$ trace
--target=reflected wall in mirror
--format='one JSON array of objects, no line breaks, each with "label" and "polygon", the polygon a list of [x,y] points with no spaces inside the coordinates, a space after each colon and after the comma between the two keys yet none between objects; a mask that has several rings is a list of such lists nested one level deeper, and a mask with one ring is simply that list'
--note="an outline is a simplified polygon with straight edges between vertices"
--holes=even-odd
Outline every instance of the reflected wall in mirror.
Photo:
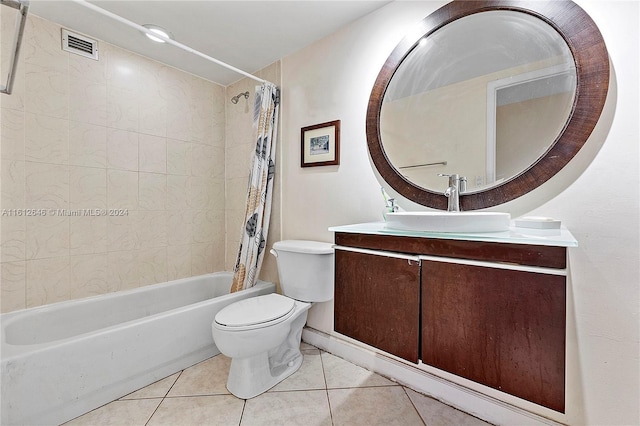
[{"label": "reflected wall in mirror", "polygon": [[443,27],[421,40],[398,67],[390,81],[383,99],[380,120],[381,143],[391,164],[417,186],[443,192],[448,183],[436,173],[457,173],[467,177],[467,191],[487,188],[516,176],[543,155],[562,130],[570,114],[575,91],[575,65],[569,48],[558,32],[541,20],[528,14],[511,11],[489,11],[466,16]]},{"label": "reflected wall in mirror", "polygon": [[446,209],[446,199],[442,194],[448,183],[438,173],[459,174],[467,177],[467,193],[460,198],[464,210],[488,207],[506,202],[532,190],[558,172],[577,152],[590,134],[603,108],[608,86],[608,56],[600,32],[587,14],[573,2],[453,1],[423,20],[418,31],[408,36],[398,45],[381,70],[371,95],[367,117],[367,136],[372,160],[385,181],[402,196],[425,206]]}]

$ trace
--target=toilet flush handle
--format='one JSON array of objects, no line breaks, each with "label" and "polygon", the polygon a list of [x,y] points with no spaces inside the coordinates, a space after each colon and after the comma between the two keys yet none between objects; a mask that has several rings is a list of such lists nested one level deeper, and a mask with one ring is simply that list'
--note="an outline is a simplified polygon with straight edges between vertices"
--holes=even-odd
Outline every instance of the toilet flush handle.
[{"label": "toilet flush handle", "polygon": [[277,253],[273,248],[272,250],[271,248],[270,253],[277,258],[278,257]]}]

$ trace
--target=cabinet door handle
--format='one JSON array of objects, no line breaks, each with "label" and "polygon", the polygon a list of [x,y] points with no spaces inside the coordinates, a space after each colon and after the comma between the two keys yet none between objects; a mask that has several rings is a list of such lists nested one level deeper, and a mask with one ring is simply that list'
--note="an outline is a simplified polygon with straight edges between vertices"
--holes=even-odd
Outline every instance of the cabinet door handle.
[{"label": "cabinet door handle", "polygon": [[550,275],[567,276],[567,269],[559,269],[539,267],[505,263],[482,261],[461,259],[457,258],[440,257],[432,256],[422,255],[419,256],[421,260],[437,262],[476,266],[497,269],[510,270],[545,274]]},{"label": "cabinet door handle", "polygon": [[336,245],[332,246],[335,250],[339,250],[352,252],[393,258],[404,259],[408,260],[409,264],[412,262],[420,263],[420,256],[414,256],[398,253],[358,248]]}]

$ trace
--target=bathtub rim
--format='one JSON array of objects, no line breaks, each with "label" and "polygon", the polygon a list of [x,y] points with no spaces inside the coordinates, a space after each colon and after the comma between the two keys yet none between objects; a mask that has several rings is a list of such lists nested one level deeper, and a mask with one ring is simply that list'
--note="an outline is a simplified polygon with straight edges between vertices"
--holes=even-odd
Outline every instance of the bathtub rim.
[{"label": "bathtub rim", "polygon": [[[163,317],[176,314],[211,303],[215,300],[224,300],[238,298],[237,293],[227,293],[217,297],[204,300],[146,316],[130,320],[56,340],[46,342],[30,344],[11,344],[6,341],[5,327],[25,316],[49,311],[60,308],[61,306],[77,304],[99,298],[112,298],[121,297],[131,294],[148,292],[156,288],[162,288],[177,285],[195,278],[215,276],[222,276],[232,278],[233,272],[220,271],[211,273],[203,274],[135,288],[81,298],[62,301],[0,314],[0,362],[3,364],[28,353],[32,353],[67,344],[93,336],[98,336],[110,333],[122,328],[130,327],[138,323],[145,323]],[[275,284],[267,281],[258,280],[255,286],[248,289],[241,290],[242,292],[260,289],[274,285],[274,292],[276,292]],[[229,288],[231,285],[231,280],[229,280]]]}]

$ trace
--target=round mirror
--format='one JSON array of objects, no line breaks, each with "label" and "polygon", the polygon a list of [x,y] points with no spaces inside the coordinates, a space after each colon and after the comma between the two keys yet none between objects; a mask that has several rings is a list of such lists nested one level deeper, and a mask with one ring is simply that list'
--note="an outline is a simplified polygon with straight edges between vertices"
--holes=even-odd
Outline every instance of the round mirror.
[{"label": "round mirror", "polygon": [[453,1],[426,18],[417,32],[406,37],[390,56],[379,75],[371,95],[367,119],[367,136],[372,159],[380,174],[393,189],[410,200],[432,208],[446,209],[446,199],[442,194],[447,186],[447,180],[437,174],[458,174],[467,177],[467,191],[460,197],[461,208],[467,210],[488,207],[504,203],[532,190],[555,174],[572,158],[589,136],[602,110],[608,86],[608,56],[601,36],[595,25],[582,9],[570,1],[555,2]]}]

